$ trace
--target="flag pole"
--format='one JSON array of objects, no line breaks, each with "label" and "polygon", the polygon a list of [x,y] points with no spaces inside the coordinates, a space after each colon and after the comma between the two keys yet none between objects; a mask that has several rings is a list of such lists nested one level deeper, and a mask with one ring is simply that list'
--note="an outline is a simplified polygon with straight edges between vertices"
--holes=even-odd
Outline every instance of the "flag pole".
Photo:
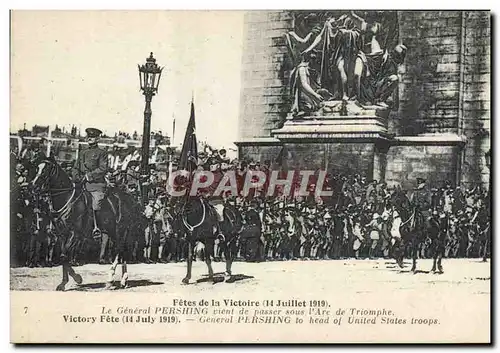
[{"label": "flag pole", "polygon": [[[169,176],[171,175],[173,168],[172,164],[173,162],[173,152],[172,148],[170,148],[169,159],[169,165],[168,170]],[[175,127],[175,117],[173,112],[172,116],[173,120],[172,125],[172,136],[170,146],[174,146]]]},{"label": "flag pole", "polygon": [[48,157],[50,156],[51,148],[52,134],[52,130],[50,126],[51,125],[49,125],[47,137],[47,145],[46,156]]}]

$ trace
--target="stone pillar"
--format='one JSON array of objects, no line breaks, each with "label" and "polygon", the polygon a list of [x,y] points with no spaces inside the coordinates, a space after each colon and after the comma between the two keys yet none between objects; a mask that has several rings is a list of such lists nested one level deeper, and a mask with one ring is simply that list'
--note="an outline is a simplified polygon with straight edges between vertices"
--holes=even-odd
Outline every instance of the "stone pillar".
[{"label": "stone pillar", "polygon": [[271,130],[277,127],[282,119],[286,116],[286,108],[288,97],[287,77],[285,77],[285,70],[287,51],[284,35],[293,28],[292,18],[287,11],[281,10],[277,11],[248,11],[245,16],[242,68],[241,94],[239,124],[239,134],[237,144],[250,140],[254,142],[261,137],[271,137]]},{"label": "stone pillar", "polygon": [[386,168],[387,164],[387,154],[389,149],[389,145],[388,141],[380,141],[375,144],[374,150],[373,161],[373,174],[372,179],[376,180],[379,182],[385,181]]}]

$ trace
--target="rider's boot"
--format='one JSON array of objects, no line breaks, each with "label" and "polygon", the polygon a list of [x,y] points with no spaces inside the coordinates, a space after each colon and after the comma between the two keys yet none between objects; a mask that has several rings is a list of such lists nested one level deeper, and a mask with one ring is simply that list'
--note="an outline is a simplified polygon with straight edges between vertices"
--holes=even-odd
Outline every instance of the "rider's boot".
[{"label": "rider's boot", "polygon": [[216,225],[216,238],[219,239],[220,242],[224,242],[225,241],[225,237],[221,230],[221,227],[220,222],[217,222]]},{"label": "rider's boot", "polygon": [[98,226],[98,212],[95,210],[93,210],[93,218],[94,226],[93,233],[92,231],[93,236],[96,240],[101,238],[102,235],[101,230]]}]

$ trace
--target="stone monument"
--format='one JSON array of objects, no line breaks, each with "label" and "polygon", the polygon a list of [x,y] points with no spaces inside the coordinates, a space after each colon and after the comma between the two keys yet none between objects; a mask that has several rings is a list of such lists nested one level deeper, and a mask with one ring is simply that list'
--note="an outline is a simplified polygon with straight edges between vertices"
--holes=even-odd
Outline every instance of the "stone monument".
[{"label": "stone monument", "polygon": [[[489,173],[484,160],[484,152],[489,149],[489,60],[489,41],[480,36],[489,36],[489,12],[481,11],[302,11],[251,11],[246,15],[242,81],[239,147],[240,158],[259,160],[275,160],[283,146],[287,146],[289,167],[327,170],[336,173],[358,173],[368,178],[391,183],[411,183],[421,176],[433,183],[449,180],[459,183],[479,182],[488,183]],[[474,93],[479,99],[474,102]]]}]

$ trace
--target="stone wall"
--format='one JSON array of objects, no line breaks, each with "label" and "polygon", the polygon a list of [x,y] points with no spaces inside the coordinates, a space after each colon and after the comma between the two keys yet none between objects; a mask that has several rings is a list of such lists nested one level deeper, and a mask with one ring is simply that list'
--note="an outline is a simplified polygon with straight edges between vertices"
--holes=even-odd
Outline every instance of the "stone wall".
[{"label": "stone wall", "polygon": [[400,39],[408,49],[404,66],[401,72],[402,82],[399,88],[399,113],[397,118],[399,122],[396,134],[401,135],[416,135],[422,133],[457,133],[458,125],[458,119],[460,79],[461,27],[461,11],[401,11],[399,15]]},{"label": "stone wall", "polygon": [[238,142],[250,138],[269,136],[272,129],[276,128],[286,115],[288,96],[288,92],[285,75],[285,70],[287,49],[283,35],[292,28],[292,17],[285,11],[248,11],[245,16],[244,40],[242,66],[242,78],[241,103],[239,122],[239,133]]},{"label": "stone wall", "polygon": [[428,180],[430,185],[434,187],[440,187],[445,179],[454,183],[457,165],[457,157],[459,147],[455,146],[444,146],[422,145],[418,146],[412,145],[403,145],[401,146],[392,146],[387,155],[387,170],[385,174],[385,179],[388,185],[400,185],[405,188],[412,188],[416,187],[416,178],[423,178]]},{"label": "stone wall", "polygon": [[[444,161],[443,157],[430,154],[425,158],[428,162],[422,164],[422,172],[435,175],[448,175],[448,171],[434,170],[434,159],[444,162],[442,169],[454,165],[455,176],[448,178],[454,182],[461,182],[467,186],[471,183],[481,182],[487,184],[490,172],[485,165],[484,154],[490,147],[490,59],[490,13],[486,11],[452,11],[406,12],[402,11],[399,16],[401,40],[408,48],[407,60],[402,71],[403,79],[399,87],[399,110],[391,127],[396,135],[416,135],[424,133],[451,133],[466,137],[464,150],[454,149],[455,154],[448,154],[445,147],[443,154],[450,160]],[[411,174],[413,169],[411,157],[405,169],[407,174]],[[401,166],[392,166],[389,158],[387,167],[392,170]],[[414,148],[426,151],[424,146],[419,146]],[[390,173],[387,178],[393,178]]]},{"label": "stone wall", "polygon": [[246,145],[239,147],[239,158],[243,160],[252,160],[257,161],[263,163],[267,160],[271,161],[273,164],[281,150],[282,146],[278,145]]},{"label": "stone wall", "polygon": [[462,117],[461,133],[466,136],[467,140],[461,166],[461,177],[464,184],[481,182],[486,185],[489,181],[489,171],[485,164],[484,154],[490,149],[490,127],[491,113],[490,106],[491,102],[490,91],[491,58],[490,51],[491,34],[490,23],[490,12],[465,12],[465,19],[465,48],[463,58],[464,62],[463,73],[463,86]]},{"label": "stone wall", "polygon": [[[355,174],[357,173],[370,179],[373,174],[373,160],[375,148],[375,143],[286,143],[288,154],[287,165],[289,169],[307,169],[311,170],[326,169],[331,172],[336,173]],[[243,158],[253,159],[262,163],[266,160],[275,161],[281,150],[282,146],[244,146],[240,148],[240,156]]]}]

